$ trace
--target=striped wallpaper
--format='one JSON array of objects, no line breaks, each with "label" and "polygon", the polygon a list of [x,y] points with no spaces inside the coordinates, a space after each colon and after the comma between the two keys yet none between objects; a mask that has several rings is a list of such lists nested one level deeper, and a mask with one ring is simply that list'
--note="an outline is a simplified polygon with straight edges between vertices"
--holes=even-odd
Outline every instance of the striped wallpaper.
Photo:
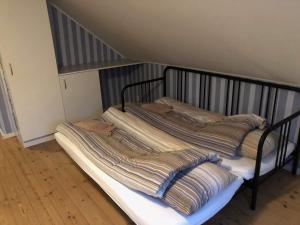
[{"label": "striped wallpaper", "polygon": [[54,5],[48,3],[48,10],[50,22],[54,45],[56,58],[57,62],[58,68],[65,66],[78,65],[99,62],[117,60],[123,58],[123,56],[115,50],[113,49],[93,34],[87,30],[77,22]]},{"label": "striped wallpaper", "polygon": [[0,129],[2,133],[2,134],[7,135],[11,134],[15,132],[15,125],[9,99],[8,94],[6,87],[6,84],[4,76],[1,69],[0,70]]},{"label": "striped wallpaper", "polygon": [[[158,77],[162,75],[162,72],[164,67],[163,65],[146,63],[144,64],[136,65],[110,69],[102,70],[100,75],[101,85],[102,98],[103,108],[106,109],[112,105],[116,105],[121,103],[120,93],[123,87],[127,84]],[[126,101],[135,101],[144,96],[140,96],[140,90],[136,89],[131,89],[126,96]],[[162,95],[162,88],[160,87],[155,92],[157,98]]]}]

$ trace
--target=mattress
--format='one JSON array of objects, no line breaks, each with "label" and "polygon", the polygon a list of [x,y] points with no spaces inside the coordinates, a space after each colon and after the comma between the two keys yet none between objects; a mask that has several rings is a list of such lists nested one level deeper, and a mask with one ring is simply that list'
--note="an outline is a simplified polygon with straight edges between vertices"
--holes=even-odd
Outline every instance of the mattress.
[{"label": "mattress", "polygon": [[159,224],[170,225],[191,225],[202,224],[213,216],[225,206],[231,199],[242,184],[243,182],[243,178],[239,177],[224,190],[214,197],[202,208],[190,216],[184,216],[173,209],[165,205],[158,200],[141,193],[132,190],[123,185],[106,174],[97,167],[82,153],[78,147],[62,134],[58,132],[54,135],[57,141],[65,150],[74,161],[99,185],[114,201],[137,225],[155,225]]},{"label": "mattress", "polygon": [[[226,168],[230,169],[232,173],[242,177],[247,180],[251,179],[255,176],[254,175],[256,160],[250,158],[244,157],[239,157],[241,158],[234,159],[222,158],[222,162],[221,165]],[[276,158],[276,150],[269,154],[269,155],[262,159],[261,166],[260,175],[263,175],[269,172],[273,169],[275,168]],[[290,141],[287,147],[287,151],[286,158],[293,152],[295,148],[295,144],[291,142]]]}]

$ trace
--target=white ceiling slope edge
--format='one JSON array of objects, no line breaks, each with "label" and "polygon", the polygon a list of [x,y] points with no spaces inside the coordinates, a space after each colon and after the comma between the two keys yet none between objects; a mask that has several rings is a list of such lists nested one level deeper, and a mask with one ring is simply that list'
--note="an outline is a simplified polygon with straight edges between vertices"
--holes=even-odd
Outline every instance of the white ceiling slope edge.
[{"label": "white ceiling slope edge", "polygon": [[163,63],[249,76],[293,84],[299,86],[300,82],[300,0],[256,0],[248,1],[226,0],[187,0],[183,1],[167,0],[50,0],[86,27],[127,57]]}]

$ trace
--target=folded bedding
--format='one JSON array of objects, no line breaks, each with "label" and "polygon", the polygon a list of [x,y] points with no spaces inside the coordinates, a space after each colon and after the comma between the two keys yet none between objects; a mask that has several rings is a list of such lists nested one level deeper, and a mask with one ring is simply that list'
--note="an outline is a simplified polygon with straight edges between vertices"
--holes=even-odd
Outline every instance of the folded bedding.
[{"label": "folded bedding", "polygon": [[156,113],[162,114],[167,113],[171,111],[173,107],[169,105],[165,104],[157,103],[148,103],[150,104],[145,104],[141,106],[144,107],[146,109]]},{"label": "folded bedding", "polygon": [[190,144],[183,142],[161,130],[140,119],[135,116],[128,113],[124,113],[116,108],[110,107],[102,116],[102,118],[109,122],[114,124],[117,127],[129,133],[136,138],[140,140],[147,145],[152,146],[159,151],[171,151],[182,150],[187,148],[192,147]]},{"label": "folded bedding", "polygon": [[166,105],[172,108],[174,112],[179,112],[200,122],[206,122],[204,123],[210,122],[214,122],[221,121],[224,117],[225,116],[219,113],[210,112],[190,105],[176,100],[169,97],[163,97],[155,101],[155,103],[162,104]]},{"label": "folded bedding", "polygon": [[108,122],[97,120],[87,120],[85,121],[81,121],[74,123],[74,125],[80,128],[90,131],[94,132],[100,135],[108,135],[108,136],[112,134],[112,131],[114,128],[113,124]]},{"label": "folded bedding", "polygon": [[[155,113],[137,104],[130,104],[126,107],[126,111],[150,124],[155,127],[179,139],[192,145],[218,153],[223,156],[228,157],[234,157],[240,155],[240,146],[246,135],[255,128],[264,127],[265,120],[253,114],[245,115],[224,116],[213,122],[212,121],[206,122],[199,120],[200,116],[196,114],[196,110],[192,110],[193,114],[190,114],[192,106],[187,106],[186,110],[181,111],[173,110],[167,113],[161,114]],[[181,102],[180,109],[184,108]],[[200,110],[198,114],[203,114]]]},{"label": "folded bedding", "polygon": [[[244,139],[242,140],[239,151],[237,151],[237,156],[246,157],[250,158],[255,160],[257,155],[258,145],[261,137],[265,130],[266,120],[254,114],[247,115],[243,114],[227,117],[219,113],[210,112],[190,105],[176,100],[169,97],[163,97],[155,101],[156,104],[164,105],[172,109],[164,114],[168,119],[173,121],[173,122],[183,126],[187,123],[191,124],[188,128],[192,131],[199,131],[199,129],[204,127],[206,124],[213,123],[224,120],[225,119],[229,121],[233,119],[234,122],[245,122],[243,121],[250,117],[253,122],[252,127],[256,127],[256,124],[258,129],[255,129],[247,133]],[[263,152],[262,154],[263,158],[268,156],[270,154],[275,150],[278,139],[276,133],[270,133],[267,137],[263,147]],[[145,109],[147,109],[146,105],[151,105],[149,104],[144,104],[141,106]],[[173,110],[176,113],[172,113]]]},{"label": "folded bedding", "polygon": [[[143,142],[140,137],[117,126],[113,129],[110,136],[97,132],[92,131],[70,123],[64,123],[57,126],[57,131],[61,133],[74,143],[93,163],[106,173],[129,188],[142,192],[158,199],[182,213],[186,215],[191,214],[200,208],[214,196],[223,190],[234,181],[237,177],[218,165],[218,159],[217,155],[201,149],[182,145],[180,149],[162,151],[162,146],[153,145]],[[104,121],[110,123],[112,121]]]}]

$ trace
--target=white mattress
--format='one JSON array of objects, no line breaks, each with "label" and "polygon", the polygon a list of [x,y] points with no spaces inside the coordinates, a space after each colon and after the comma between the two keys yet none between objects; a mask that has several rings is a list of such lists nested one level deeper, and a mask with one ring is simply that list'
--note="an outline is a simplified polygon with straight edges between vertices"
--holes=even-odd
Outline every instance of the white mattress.
[{"label": "white mattress", "polygon": [[[231,172],[242,177],[247,180],[248,180],[254,177],[255,165],[256,161],[253,159],[248,158],[244,157],[240,157],[242,158],[234,159],[222,158],[222,163],[221,165],[231,170]],[[260,175],[263,175],[269,172],[273,169],[275,168],[276,158],[276,151],[275,151],[263,159],[261,165]],[[295,148],[295,144],[290,142],[289,143],[287,147],[287,152],[286,157],[287,157],[292,153]]]},{"label": "white mattress", "polygon": [[243,182],[241,176],[223,191],[213,198],[203,207],[191,216],[184,216],[176,211],[157,200],[144,194],[131,190],[115,180],[103,172],[90,161],[70,140],[60,133],[56,133],[55,137],[57,141],[77,164],[95,181],[136,224],[141,225],[156,225],[160,224],[169,225],[194,225],[202,224],[213,216],[225,206],[230,201]]}]

